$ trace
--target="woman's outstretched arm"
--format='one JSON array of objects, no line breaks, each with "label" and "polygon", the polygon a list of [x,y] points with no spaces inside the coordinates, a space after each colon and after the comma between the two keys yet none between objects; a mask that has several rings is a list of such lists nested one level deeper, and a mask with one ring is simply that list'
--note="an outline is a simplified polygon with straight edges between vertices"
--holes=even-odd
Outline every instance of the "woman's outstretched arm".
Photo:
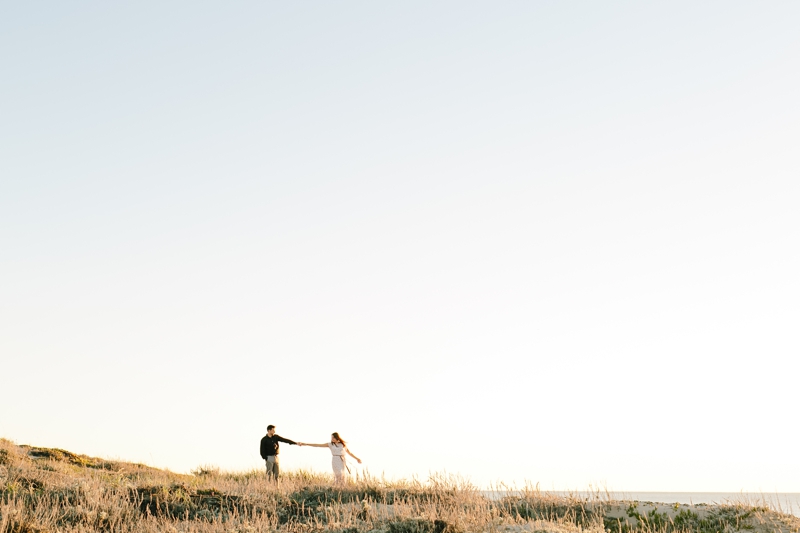
[{"label": "woman's outstretched arm", "polygon": [[346,452],[352,457],[360,464],[362,462],[360,458],[356,457],[349,449],[350,448],[345,448]]},{"label": "woman's outstretched arm", "polygon": [[298,445],[302,446],[319,447],[328,447],[328,444],[326,443],[318,444],[308,443],[298,442]]}]

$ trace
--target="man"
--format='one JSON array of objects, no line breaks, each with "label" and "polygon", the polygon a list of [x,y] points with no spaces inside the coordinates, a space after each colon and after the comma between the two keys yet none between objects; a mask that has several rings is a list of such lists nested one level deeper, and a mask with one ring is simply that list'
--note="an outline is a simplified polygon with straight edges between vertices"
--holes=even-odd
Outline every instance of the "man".
[{"label": "man", "polygon": [[279,462],[278,458],[279,450],[279,442],[284,442],[293,445],[297,445],[298,443],[275,434],[275,425],[268,425],[267,430],[267,435],[262,438],[260,444],[260,454],[266,463],[266,468],[267,478],[277,480],[279,475]]}]

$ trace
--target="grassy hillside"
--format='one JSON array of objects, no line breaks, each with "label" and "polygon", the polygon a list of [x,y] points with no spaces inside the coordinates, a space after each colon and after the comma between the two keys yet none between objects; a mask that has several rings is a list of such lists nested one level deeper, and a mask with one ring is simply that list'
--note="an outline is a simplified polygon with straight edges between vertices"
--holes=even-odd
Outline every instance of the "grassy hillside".
[{"label": "grassy hillside", "polygon": [[765,531],[800,532],[800,520],[768,509],[743,505],[711,506],[660,505],[642,502],[618,502],[600,496],[587,499],[549,495],[529,487],[499,501],[485,497],[475,486],[454,478],[434,477],[426,482],[359,479],[343,487],[334,486],[330,475],[302,472],[284,473],[279,484],[267,482],[262,471],[228,473],[201,467],[191,475],[176,474],[142,465],[87,457],[62,450],[22,446],[0,439],[0,533],[103,531],[116,532],[247,532],[270,531],[309,533],[325,531],[353,533],[370,531],[384,533],[550,532],[649,532],[696,531],[704,532]]}]

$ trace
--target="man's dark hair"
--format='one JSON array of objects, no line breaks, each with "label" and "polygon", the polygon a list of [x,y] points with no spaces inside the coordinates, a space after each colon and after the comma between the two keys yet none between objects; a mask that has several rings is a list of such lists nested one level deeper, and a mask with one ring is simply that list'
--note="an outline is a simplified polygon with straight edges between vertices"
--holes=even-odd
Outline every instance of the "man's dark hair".
[{"label": "man's dark hair", "polygon": [[267,427],[267,431],[269,431],[275,428],[275,426],[273,425],[268,425]]}]

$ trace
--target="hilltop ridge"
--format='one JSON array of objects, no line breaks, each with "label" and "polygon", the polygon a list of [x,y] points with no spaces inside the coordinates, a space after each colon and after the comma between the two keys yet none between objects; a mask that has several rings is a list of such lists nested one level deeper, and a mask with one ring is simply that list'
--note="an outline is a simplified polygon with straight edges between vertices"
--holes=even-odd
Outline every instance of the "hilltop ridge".
[{"label": "hilltop ridge", "polygon": [[655,502],[625,502],[598,497],[556,496],[527,487],[501,499],[490,499],[469,482],[450,476],[432,476],[427,482],[386,480],[363,476],[343,486],[335,486],[331,475],[303,471],[287,472],[277,484],[267,481],[262,471],[222,472],[213,467],[200,467],[191,474],[178,474],[140,464],[89,457],[60,449],[21,445],[0,438],[0,533],[23,533],[103,531],[112,532],[223,532],[252,533],[262,531],[297,533],[329,532],[422,533],[515,532],[571,533],[698,532],[765,532],[800,533],[800,519],[768,508],[739,504],[706,506],[668,505]]}]

